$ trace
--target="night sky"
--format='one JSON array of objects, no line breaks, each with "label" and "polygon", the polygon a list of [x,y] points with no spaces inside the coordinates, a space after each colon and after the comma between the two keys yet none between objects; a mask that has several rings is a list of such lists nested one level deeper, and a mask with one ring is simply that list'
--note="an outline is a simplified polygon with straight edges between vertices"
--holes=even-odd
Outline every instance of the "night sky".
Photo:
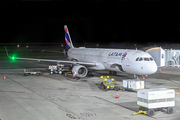
[{"label": "night sky", "polygon": [[97,1],[87,2],[73,2],[69,1],[67,2],[63,1],[59,2],[32,2],[23,1],[19,2],[15,2],[6,4],[0,4],[0,12],[1,16],[0,27],[0,37],[1,43],[64,43],[64,27],[63,25],[67,24],[69,29],[72,40],[76,43],[133,43],[139,43],[143,44],[148,43],[180,43],[180,9],[179,5],[175,2],[171,3],[157,2],[154,1],[140,2],[114,1],[110,2]]}]

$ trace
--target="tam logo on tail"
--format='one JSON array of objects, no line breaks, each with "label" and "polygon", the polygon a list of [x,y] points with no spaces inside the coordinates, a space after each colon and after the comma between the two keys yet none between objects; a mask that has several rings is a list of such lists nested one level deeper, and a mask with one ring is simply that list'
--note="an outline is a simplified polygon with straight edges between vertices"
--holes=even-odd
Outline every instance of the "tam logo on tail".
[{"label": "tam logo on tail", "polygon": [[70,35],[68,30],[67,25],[64,25],[65,35],[66,49],[66,53],[70,48],[74,48],[73,44],[72,43]]}]

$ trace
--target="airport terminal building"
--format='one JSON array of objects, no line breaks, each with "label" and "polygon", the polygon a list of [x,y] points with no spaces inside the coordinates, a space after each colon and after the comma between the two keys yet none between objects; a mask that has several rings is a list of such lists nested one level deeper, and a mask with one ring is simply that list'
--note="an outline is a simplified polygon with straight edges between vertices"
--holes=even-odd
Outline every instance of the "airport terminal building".
[{"label": "airport terminal building", "polygon": [[154,59],[158,67],[159,66],[178,66],[179,68],[180,62],[180,50],[168,49],[163,49],[160,47],[154,47],[156,48],[151,48],[146,51],[154,58]]}]

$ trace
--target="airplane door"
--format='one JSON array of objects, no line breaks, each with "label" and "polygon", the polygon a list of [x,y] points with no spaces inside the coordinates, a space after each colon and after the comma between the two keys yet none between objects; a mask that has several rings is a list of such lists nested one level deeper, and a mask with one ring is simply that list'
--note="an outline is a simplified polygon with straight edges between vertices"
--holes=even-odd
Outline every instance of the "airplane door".
[{"label": "airplane door", "polygon": [[129,67],[130,66],[129,59],[130,58],[126,58],[126,66]]}]

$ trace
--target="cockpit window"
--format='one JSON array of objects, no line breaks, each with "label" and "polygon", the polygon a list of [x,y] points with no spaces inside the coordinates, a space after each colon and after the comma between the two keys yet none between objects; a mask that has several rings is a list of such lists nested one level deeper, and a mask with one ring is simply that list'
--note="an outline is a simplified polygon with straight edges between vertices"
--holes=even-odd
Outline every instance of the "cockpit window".
[{"label": "cockpit window", "polygon": [[150,60],[153,61],[153,59],[154,58],[150,57]]},{"label": "cockpit window", "polygon": [[144,58],[144,61],[150,61],[149,58]]},{"label": "cockpit window", "polygon": [[139,56],[136,60],[137,62],[139,60]]},{"label": "cockpit window", "polygon": [[153,58],[151,56],[150,58],[146,57],[140,57],[136,58],[136,61],[153,61]]},{"label": "cockpit window", "polygon": [[143,61],[143,58],[140,58],[139,61]]}]

